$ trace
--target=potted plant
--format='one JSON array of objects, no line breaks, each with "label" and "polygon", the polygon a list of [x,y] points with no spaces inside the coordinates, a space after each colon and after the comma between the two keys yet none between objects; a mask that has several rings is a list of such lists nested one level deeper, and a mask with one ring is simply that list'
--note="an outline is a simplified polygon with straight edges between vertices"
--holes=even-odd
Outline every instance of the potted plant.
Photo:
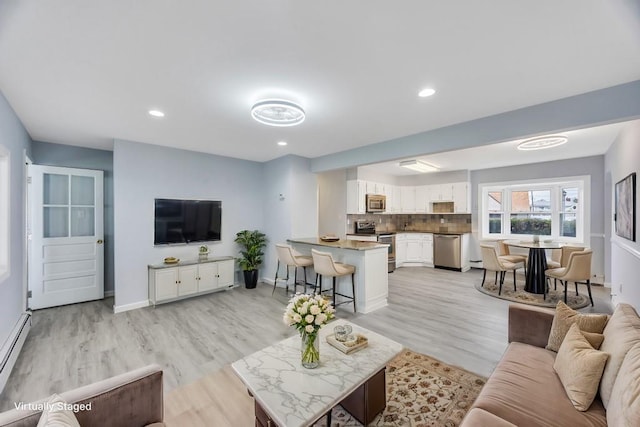
[{"label": "potted plant", "polygon": [[244,274],[245,288],[250,289],[255,288],[258,280],[258,267],[262,264],[263,250],[265,248],[267,241],[266,235],[257,230],[242,230],[236,234],[235,242],[242,246],[241,255],[237,260]]}]

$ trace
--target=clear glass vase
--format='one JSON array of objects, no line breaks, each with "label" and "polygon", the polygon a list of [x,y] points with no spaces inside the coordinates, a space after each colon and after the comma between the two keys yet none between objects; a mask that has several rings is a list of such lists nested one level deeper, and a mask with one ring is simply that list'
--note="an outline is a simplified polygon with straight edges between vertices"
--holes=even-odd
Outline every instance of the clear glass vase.
[{"label": "clear glass vase", "polygon": [[317,333],[308,334],[304,332],[301,337],[301,362],[302,366],[306,368],[311,369],[318,367],[320,363],[319,345],[319,341]]}]

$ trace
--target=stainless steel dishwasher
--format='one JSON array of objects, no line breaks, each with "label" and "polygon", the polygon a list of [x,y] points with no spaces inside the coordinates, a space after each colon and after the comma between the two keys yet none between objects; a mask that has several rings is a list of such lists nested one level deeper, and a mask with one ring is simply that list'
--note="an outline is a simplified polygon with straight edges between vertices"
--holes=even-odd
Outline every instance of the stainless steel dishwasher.
[{"label": "stainless steel dishwasher", "polygon": [[461,235],[439,234],[434,234],[434,267],[439,268],[461,271]]}]

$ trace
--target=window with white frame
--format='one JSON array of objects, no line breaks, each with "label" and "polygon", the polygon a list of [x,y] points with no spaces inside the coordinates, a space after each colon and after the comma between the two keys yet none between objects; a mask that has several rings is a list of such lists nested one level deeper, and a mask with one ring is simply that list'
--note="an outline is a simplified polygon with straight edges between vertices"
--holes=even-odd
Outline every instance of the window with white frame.
[{"label": "window with white frame", "polygon": [[9,164],[9,151],[0,144],[0,281],[4,280],[9,274],[9,247],[10,243],[9,226],[10,205]]},{"label": "window with white frame", "polygon": [[557,178],[507,183],[480,184],[479,195],[479,203],[481,227],[481,238],[487,239],[531,237],[537,235],[543,238],[564,241],[584,242],[585,236],[589,236],[589,212],[588,207],[590,179],[587,175],[583,177]]}]

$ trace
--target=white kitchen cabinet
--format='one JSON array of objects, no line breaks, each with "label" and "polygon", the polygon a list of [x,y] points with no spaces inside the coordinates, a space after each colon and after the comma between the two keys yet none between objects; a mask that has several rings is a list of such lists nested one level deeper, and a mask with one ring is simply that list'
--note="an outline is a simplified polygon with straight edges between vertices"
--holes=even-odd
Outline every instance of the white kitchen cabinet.
[{"label": "white kitchen cabinet", "polygon": [[366,205],[367,183],[361,180],[347,180],[347,214],[362,214],[366,213]]},{"label": "white kitchen cabinet", "polygon": [[181,262],[176,265],[162,264],[148,265],[149,294],[149,301],[153,305],[160,303],[206,293],[234,286],[234,257],[218,257],[205,260],[190,260]]},{"label": "white kitchen cabinet", "polygon": [[429,202],[449,201],[453,201],[453,184],[432,184],[428,186]]},{"label": "white kitchen cabinet", "polygon": [[[384,184],[384,194],[386,197],[386,214],[400,213],[400,208],[399,199],[400,201],[399,191],[396,186],[389,184]],[[398,195],[396,199],[396,192],[398,192]]]},{"label": "white kitchen cabinet", "polygon": [[433,267],[433,235],[430,233],[398,233],[396,236],[396,267],[409,266],[422,266]]},{"label": "white kitchen cabinet", "polygon": [[396,234],[396,239],[395,241],[396,245],[395,249],[396,253],[396,267],[400,267],[406,262],[407,258],[407,243],[406,234],[402,233],[398,233],[400,234]]},{"label": "white kitchen cabinet", "polygon": [[429,204],[428,195],[428,185],[424,185],[420,186],[415,186],[415,213],[427,213]]},{"label": "white kitchen cabinet", "polygon": [[422,248],[422,241],[420,237],[412,233],[407,239],[407,253],[406,262],[414,262],[416,263],[421,262]]},{"label": "white kitchen cabinet", "polygon": [[469,184],[466,182],[459,182],[457,183],[453,183],[453,190],[454,212],[457,213],[470,213],[470,197]]},{"label": "white kitchen cabinet", "polygon": [[375,182],[365,181],[366,189],[366,194],[374,194],[381,195],[385,194],[385,184]]},{"label": "white kitchen cabinet", "polygon": [[398,188],[402,189],[401,190],[401,213],[415,213],[416,206],[415,205],[415,186],[402,186]]},{"label": "white kitchen cabinet", "polygon": [[402,202],[401,187],[397,186],[393,186],[392,203],[392,213],[401,213],[402,206]]},{"label": "white kitchen cabinet", "polygon": [[421,261],[428,266],[433,266],[433,260],[434,262],[433,253],[433,234],[427,233],[422,234],[422,248]]}]

